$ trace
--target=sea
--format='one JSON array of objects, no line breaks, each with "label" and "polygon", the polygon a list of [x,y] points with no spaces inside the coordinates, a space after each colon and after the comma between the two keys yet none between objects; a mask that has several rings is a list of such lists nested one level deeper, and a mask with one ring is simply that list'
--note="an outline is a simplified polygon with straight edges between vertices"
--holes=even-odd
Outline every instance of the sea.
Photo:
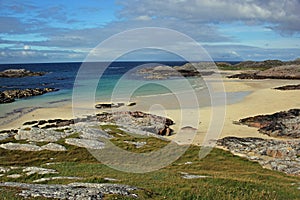
[{"label": "sea", "polygon": [[[47,72],[42,76],[37,76],[17,78],[0,78],[0,91],[17,89],[36,88],[55,88],[59,91],[49,93],[39,96],[17,99],[14,103],[0,104],[0,125],[10,122],[19,117],[36,109],[51,107],[57,107],[72,103],[72,97],[74,97],[74,90],[83,96],[89,96],[92,89],[93,95],[95,102],[110,102],[113,96],[120,98],[130,95],[132,98],[144,96],[162,95],[170,93],[174,93],[174,87],[177,92],[183,92],[187,89],[180,79],[156,80],[158,81],[147,80],[141,75],[135,72],[140,68],[149,67],[158,65],[177,66],[181,66],[187,62],[169,62],[162,61],[158,62],[111,62],[113,63],[101,62],[87,64],[79,62],[65,63],[50,63],[4,64],[0,64],[0,71],[8,69],[24,69],[36,72]],[[190,77],[189,82],[193,90],[200,90],[205,88],[205,83]],[[242,93],[235,93],[229,94],[233,103],[240,100],[250,93]],[[168,85],[172,85],[172,88],[168,88]]]}]

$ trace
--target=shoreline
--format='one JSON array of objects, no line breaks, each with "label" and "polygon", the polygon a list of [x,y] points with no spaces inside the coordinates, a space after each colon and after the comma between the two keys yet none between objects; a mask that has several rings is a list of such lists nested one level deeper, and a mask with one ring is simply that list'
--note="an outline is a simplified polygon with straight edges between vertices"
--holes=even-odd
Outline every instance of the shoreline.
[{"label": "shoreline", "polygon": [[[215,134],[218,138],[217,139],[229,136],[242,137],[257,137],[267,139],[277,139],[259,133],[256,128],[250,127],[243,125],[237,125],[233,124],[233,121],[237,121],[242,118],[264,114],[271,114],[280,111],[288,110],[292,108],[300,108],[300,103],[298,99],[300,92],[299,90],[283,91],[273,89],[273,88],[286,85],[295,84],[299,84],[300,80],[281,80],[273,79],[251,80],[245,80],[229,79],[224,77],[220,78],[210,77],[209,81],[211,82],[213,87],[214,82],[223,81],[224,86],[226,93],[235,92],[250,92],[246,96],[231,104],[226,104],[226,111],[223,128],[221,134]],[[72,105],[68,104],[61,107],[39,108],[25,114],[9,123],[0,126],[1,130],[18,128],[21,127],[24,122],[45,119],[55,119],[59,118],[64,119],[69,119],[74,118],[73,115]],[[127,109],[131,110],[139,110],[145,112],[151,112],[152,114],[163,115],[170,118],[177,123],[171,127],[177,132],[179,131],[180,116],[181,110],[172,105],[168,108],[163,108],[156,105],[152,106],[154,102],[163,102],[168,105],[168,99],[162,98],[160,96],[154,96],[136,97],[133,101],[137,102],[137,105]],[[196,145],[201,145],[206,137],[206,133],[209,127],[212,112],[210,107],[199,107],[200,118],[200,122],[197,133],[192,143]],[[176,134],[168,138],[181,144],[181,140],[185,141],[183,137],[178,137]],[[239,73],[236,71],[221,71],[221,73]],[[93,110],[93,112],[107,111],[104,109],[102,110]],[[190,117],[195,117],[191,115],[184,120],[188,121]],[[91,111],[86,110],[88,115]],[[167,97],[164,93],[163,97]],[[288,104],[285,100],[289,100]]]}]

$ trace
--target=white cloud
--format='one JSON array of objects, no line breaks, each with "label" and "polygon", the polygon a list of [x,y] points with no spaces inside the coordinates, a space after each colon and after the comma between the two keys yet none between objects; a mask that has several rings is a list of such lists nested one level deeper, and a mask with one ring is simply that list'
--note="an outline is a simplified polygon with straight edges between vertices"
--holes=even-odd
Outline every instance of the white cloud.
[{"label": "white cloud", "polygon": [[137,17],[136,16],[135,20],[139,20],[146,21],[153,19],[147,15],[142,15]]},{"label": "white cloud", "polygon": [[185,2],[176,0],[167,0],[163,1],[159,0],[144,1],[136,0],[129,0],[125,1],[120,1],[120,4],[125,8],[120,11],[119,15],[124,18],[135,18],[142,15],[146,15],[152,17],[165,18],[191,21],[195,23],[227,22],[242,21],[246,23],[271,23],[273,28],[277,30],[284,31],[300,32],[300,1],[296,0],[247,0],[249,1],[241,0],[190,0]]},{"label": "white cloud", "polygon": [[[69,10],[62,6],[49,6],[49,8],[41,8],[10,1],[17,6],[10,7],[6,6],[0,18],[0,24],[1,62],[9,62],[18,60],[23,61],[30,58],[35,61],[71,59],[83,59],[92,48],[111,36],[126,30],[145,27],[160,27],[173,29],[189,36],[200,43],[216,45],[207,47],[213,58],[220,60],[225,59],[243,59],[247,58],[260,59],[266,58],[293,59],[300,50],[290,48],[300,39],[296,38],[300,32],[300,0],[163,0],[153,0],[149,1],[135,0],[120,1],[121,8],[116,14],[119,19],[97,27],[88,21],[77,23],[73,22],[76,26],[70,26],[69,21],[82,20],[74,17]],[[273,38],[259,38],[254,36],[249,40],[242,41],[245,46],[238,46],[231,45],[223,46],[217,44],[243,44],[234,37],[232,30],[226,31],[221,27],[225,24],[234,29],[242,28],[238,24],[253,28],[253,36],[257,32],[256,27],[268,26],[268,30],[281,32],[288,40]],[[38,40],[29,39],[22,41],[24,32],[39,36]],[[254,48],[250,46],[261,41],[262,44],[269,43],[268,49]],[[173,43],[179,48],[183,49],[186,45]],[[240,34],[248,34],[252,36],[248,29]],[[141,40],[141,36],[136,36],[134,42]],[[85,22],[87,26],[77,26]],[[11,35],[8,39],[2,35]],[[296,37],[289,37],[295,33]],[[288,49],[274,49],[280,47]],[[19,39],[13,35],[19,35]],[[28,18],[19,17],[24,15]]]}]

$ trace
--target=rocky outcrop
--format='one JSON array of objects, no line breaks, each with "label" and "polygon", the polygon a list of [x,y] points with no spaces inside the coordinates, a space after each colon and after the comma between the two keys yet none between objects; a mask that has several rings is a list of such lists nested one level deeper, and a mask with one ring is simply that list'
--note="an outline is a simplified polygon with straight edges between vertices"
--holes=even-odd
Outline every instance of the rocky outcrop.
[{"label": "rocky outcrop", "polygon": [[296,85],[288,85],[274,88],[274,89],[281,90],[300,90],[300,84]]},{"label": "rocky outcrop", "polygon": [[[104,124],[112,124],[117,125],[119,129],[129,133],[133,133],[139,135],[145,135],[163,138],[158,135],[167,136],[171,135],[173,130],[169,127],[174,123],[171,119],[138,111],[121,111],[119,112],[104,113],[88,116],[81,118],[65,120],[61,119],[56,119],[44,120],[25,122],[21,128],[14,130],[5,130],[0,132],[0,141],[2,140],[1,148],[9,150],[32,151],[41,151],[45,150],[52,151],[67,151],[68,144],[69,145],[90,149],[103,149],[105,146],[104,140],[115,138],[105,130],[101,130],[100,126]],[[140,148],[146,143],[140,142],[135,143],[130,143],[136,146],[136,148]],[[43,141],[43,145],[39,144]],[[63,142],[67,145],[62,144],[60,143]],[[9,140],[5,142],[6,139],[10,139]]]},{"label": "rocky outcrop", "polygon": [[125,129],[126,131],[131,132],[138,134],[145,134],[149,133],[157,135],[158,134],[163,135],[163,134],[167,135],[171,135],[172,131],[169,127],[170,126],[174,124],[174,123],[171,119],[159,116],[146,113],[138,111],[122,111],[120,112],[106,113],[98,114],[97,116],[97,120],[101,122],[110,123],[115,123]]},{"label": "rocky outcrop", "polygon": [[206,63],[202,62],[204,63],[187,63],[181,66],[174,66],[174,67],[163,65],[164,66],[159,66],[144,68],[138,70],[137,73],[141,75],[146,79],[167,79],[173,77],[196,77],[212,75],[215,72],[212,70],[206,69],[210,66],[214,66],[214,64],[212,63]]},{"label": "rocky outcrop", "polygon": [[259,115],[257,116],[240,119],[238,123],[241,124],[247,125],[247,126],[259,128],[258,130],[259,132],[273,137],[294,138],[300,138],[300,109],[290,109],[292,110],[279,112],[269,115]]},{"label": "rocky outcrop", "polygon": [[139,196],[132,192],[139,188],[130,186],[118,184],[111,184],[105,183],[101,184],[89,183],[71,183],[67,185],[51,184],[32,184],[12,182],[5,182],[0,184],[1,187],[11,187],[20,189],[19,196],[26,198],[42,197],[54,199],[97,199],[103,199],[106,194],[113,194],[133,197],[135,198]]},{"label": "rocky outcrop", "polygon": [[255,71],[247,72],[239,74],[228,76],[228,78],[250,79],[295,79],[299,80],[300,78],[300,66],[299,64],[297,65],[286,65],[274,67],[261,71]]},{"label": "rocky outcrop", "polygon": [[245,138],[229,137],[225,137],[225,138],[218,140],[217,144],[225,148],[234,154],[245,157],[249,160],[257,162],[265,168],[280,171],[289,174],[300,175],[300,140],[288,140],[284,141],[280,140],[270,140],[258,138]]},{"label": "rocky outcrop", "polygon": [[38,88],[34,88],[36,89],[26,89],[22,90],[18,89],[14,90],[6,90],[0,93],[0,103],[10,103],[15,101],[15,99],[17,99],[34,96],[42,95],[46,93],[51,92],[58,91],[58,89],[52,88],[42,88],[44,89]]},{"label": "rocky outcrop", "polygon": [[33,127],[35,128],[21,129],[20,129],[16,135],[13,137],[17,140],[25,140],[37,142],[55,142],[72,134],[72,132],[68,131],[59,131],[52,129],[43,129],[37,128]]},{"label": "rocky outcrop", "polygon": [[34,72],[24,69],[8,69],[0,72],[0,77],[11,78],[17,78],[31,76],[42,76],[46,74],[46,72]]}]

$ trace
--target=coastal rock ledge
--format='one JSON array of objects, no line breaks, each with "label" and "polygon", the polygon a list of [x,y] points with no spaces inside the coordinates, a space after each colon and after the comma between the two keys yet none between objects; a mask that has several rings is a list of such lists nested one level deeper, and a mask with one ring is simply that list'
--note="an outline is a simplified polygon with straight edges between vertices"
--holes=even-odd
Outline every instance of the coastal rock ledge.
[{"label": "coastal rock ledge", "polygon": [[247,158],[249,160],[257,162],[264,168],[270,169],[282,172],[288,174],[300,176],[300,140],[277,140],[257,138],[251,138],[225,137],[225,138],[218,140],[218,145],[228,150],[232,153],[239,156]]},{"label": "coastal rock ledge", "polygon": [[29,89],[20,90],[22,89],[10,90],[6,90],[2,92],[0,92],[0,104],[6,103],[10,103],[15,101],[15,99],[18,99],[28,97],[41,95],[49,92],[58,91],[58,89],[52,88],[42,88],[44,89],[38,88],[33,89],[27,88]]},{"label": "coastal rock ledge", "polygon": [[234,123],[246,125],[250,127],[254,127],[259,128],[258,131],[263,134],[265,134],[272,137],[291,138],[299,139],[300,137],[300,109],[291,109],[287,111],[278,112],[273,114],[267,115],[260,115],[252,117],[248,117],[243,119],[240,119],[239,122]]},{"label": "coastal rock ledge", "polygon": [[8,69],[0,72],[0,77],[9,78],[17,78],[31,76],[42,76],[46,74],[46,72],[34,72],[24,69]]}]

